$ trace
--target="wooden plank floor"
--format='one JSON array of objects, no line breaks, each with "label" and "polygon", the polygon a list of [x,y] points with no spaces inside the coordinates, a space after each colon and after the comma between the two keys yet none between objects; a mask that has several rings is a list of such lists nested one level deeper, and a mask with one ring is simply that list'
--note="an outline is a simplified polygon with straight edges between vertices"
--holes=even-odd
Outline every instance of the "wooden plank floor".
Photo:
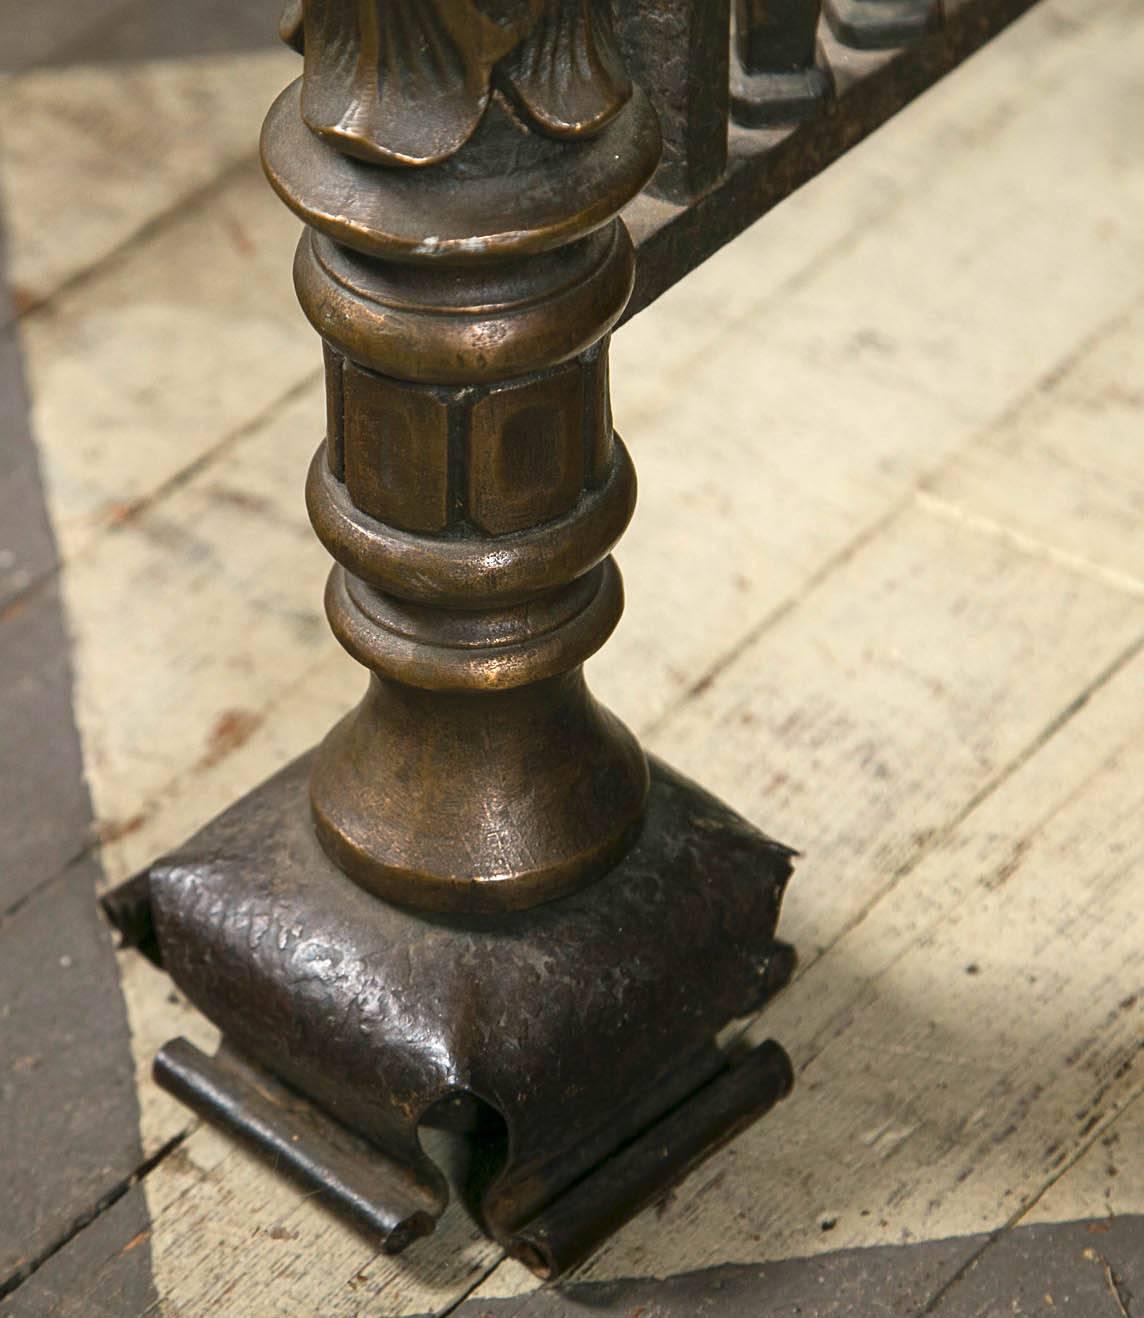
[{"label": "wooden plank floor", "polygon": [[33,23],[0,18],[0,201],[5,263],[0,315],[0,1220],[2,1315],[559,1315],[563,1313],[1144,1316],[1144,1088],[1139,1069],[1144,971],[1144,225],[1144,13],[1137,0],[1046,0],[975,59],[623,329],[614,343],[614,412],[641,474],[641,507],[619,553],[630,601],[624,624],[590,669],[596,689],[664,756],[803,853],[781,925],[802,954],[798,979],[748,1030],[784,1041],[800,1075],[793,1097],[627,1227],[561,1288],[540,1288],[451,1209],[435,1236],[393,1261],[157,1091],[147,1075],[154,1049],[176,1032],[210,1045],[214,1033],[141,958],[114,952],[93,900],[314,741],[357,696],[363,678],[328,636],[320,608],[327,562],[304,520],[301,479],[323,422],[317,344],[294,303],[288,270],[297,227],[260,179],[254,152],[260,116],[297,61],[272,45],[273,3],[205,4],[196,22],[175,2],[40,0]]}]

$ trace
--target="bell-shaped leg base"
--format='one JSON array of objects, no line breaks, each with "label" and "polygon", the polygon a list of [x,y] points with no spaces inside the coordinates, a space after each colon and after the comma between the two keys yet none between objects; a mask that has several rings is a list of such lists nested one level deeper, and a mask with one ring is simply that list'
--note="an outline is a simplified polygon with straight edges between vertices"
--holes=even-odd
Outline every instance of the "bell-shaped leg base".
[{"label": "bell-shaped leg base", "polygon": [[770,1042],[738,1058],[715,1045],[725,1027],[759,1007],[790,978],[794,953],[774,935],[794,852],[764,836],[708,794],[653,759],[644,830],[620,862],[599,880],[557,901],[495,916],[426,914],[387,903],[338,871],[316,838],[308,801],[311,756],[306,755],[238,803],[106,906],[136,940],[155,934],[160,961],[187,996],[220,1027],[236,1054],[274,1077],[279,1090],[223,1057],[211,1060],[181,1042],[165,1048],[155,1070],[160,1081],[210,1118],[238,1133],[329,1200],[394,1252],[431,1229],[449,1197],[445,1177],[422,1149],[419,1127],[440,1124],[465,1130],[472,1153],[460,1190],[488,1232],[540,1275],[554,1276],[582,1258],[637,1209],[788,1091],[793,1076],[783,1050]]},{"label": "bell-shaped leg base", "polygon": [[571,672],[501,692],[431,692],[374,677],[364,701],[335,727],[315,752],[309,791],[318,838],[339,869],[378,897],[422,910],[489,914],[520,909],[564,895],[610,869],[633,842],[641,827],[648,786],[647,761],[634,735],[590,695],[579,667]]}]

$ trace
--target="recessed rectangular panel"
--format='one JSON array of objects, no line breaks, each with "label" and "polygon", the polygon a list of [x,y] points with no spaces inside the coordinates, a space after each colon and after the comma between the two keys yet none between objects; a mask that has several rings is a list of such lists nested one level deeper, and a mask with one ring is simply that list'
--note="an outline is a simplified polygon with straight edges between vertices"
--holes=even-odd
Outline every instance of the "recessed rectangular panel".
[{"label": "recessed rectangular panel", "polygon": [[550,374],[527,383],[492,389],[472,406],[468,469],[468,515],[475,525],[490,534],[504,534],[548,521],[568,511],[578,499],[584,482],[584,363],[574,362]]},{"label": "recessed rectangular panel", "polygon": [[435,389],[407,384],[370,372],[347,360],[344,371],[345,445],[345,482],[352,501],[361,510],[383,522],[406,530],[439,531],[448,523],[448,404]]}]

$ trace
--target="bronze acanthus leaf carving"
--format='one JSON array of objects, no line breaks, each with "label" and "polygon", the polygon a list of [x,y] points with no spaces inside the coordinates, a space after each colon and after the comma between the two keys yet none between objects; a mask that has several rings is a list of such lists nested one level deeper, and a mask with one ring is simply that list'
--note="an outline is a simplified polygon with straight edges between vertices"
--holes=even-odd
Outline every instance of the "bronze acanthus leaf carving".
[{"label": "bronze acanthus leaf carving", "polygon": [[630,98],[631,91],[614,36],[608,0],[288,0],[280,29],[284,39],[305,53],[302,117],[312,131],[343,153],[385,165],[431,165],[454,155],[475,133],[495,89],[505,92],[532,127],[557,138],[588,138],[603,128]]}]

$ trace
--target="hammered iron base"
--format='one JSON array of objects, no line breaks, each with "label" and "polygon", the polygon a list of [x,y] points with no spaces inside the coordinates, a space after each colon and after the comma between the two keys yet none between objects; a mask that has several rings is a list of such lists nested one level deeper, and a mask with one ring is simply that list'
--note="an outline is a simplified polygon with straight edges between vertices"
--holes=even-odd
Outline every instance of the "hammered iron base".
[{"label": "hammered iron base", "polygon": [[786,1054],[771,1041],[738,1058],[714,1040],[732,1021],[754,1011],[790,977],[794,953],[774,933],[793,852],[763,835],[701,789],[653,760],[648,814],[640,840],[610,874],[571,896],[507,916],[448,918],[396,907],[360,889],[326,858],[310,824],[305,756],[250,794],[147,873],[147,895],[107,902],[129,939],[146,933],[148,905],[162,963],[187,996],[222,1029],[234,1054],[209,1059],[181,1040],[166,1046],[156,1063],[157,1079],[199,1111],[243,1136],[396,1251],[432,1228],[449,1198],[447,1177],[421,1147],[420,1126],[445,1127],[463,1156],[451,1177],[486,1230],[541,1276],[554,1276],[580,1260],[630,1215],[788,1091],[793,1077]]}]

